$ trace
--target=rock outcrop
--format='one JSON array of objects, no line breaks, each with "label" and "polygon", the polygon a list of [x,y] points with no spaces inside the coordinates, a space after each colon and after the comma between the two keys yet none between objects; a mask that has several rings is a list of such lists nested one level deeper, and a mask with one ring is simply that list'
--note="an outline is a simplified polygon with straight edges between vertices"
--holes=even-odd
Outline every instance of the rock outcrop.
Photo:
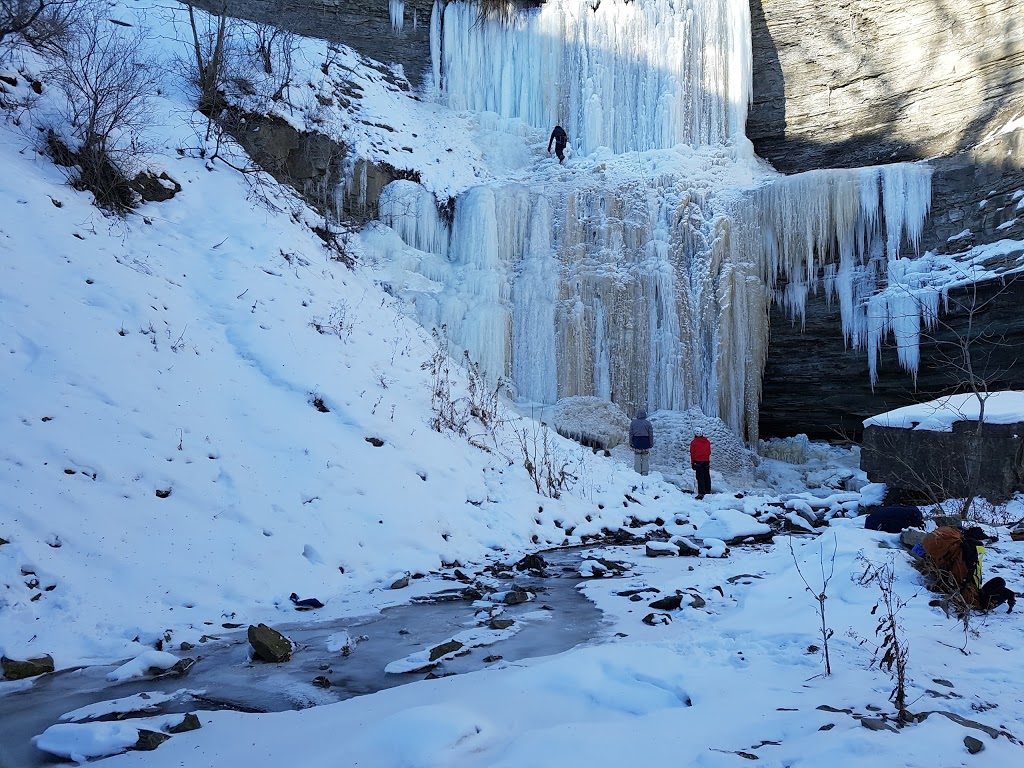
[{"label": "rock outcrop", "polygon": [[984,424],[981,436],[977,434],[978,421],[954,421],[951,433],[876,426],[865,429],[861,457],[861,467],[872,481],[886,483],[892,496],[904,498],[917,498],[928,501],[969,496],[982,496],[994,503],[1004,502],[1016,492],[1024,489],[1024,424]]},{"label": "rock outcrop", "polygon": [[754,98],[746,130],[761,155],[785,172],[819,168],[859,166],[956,154],[981,144],[992,129],[1007,122],[1019,109],[1020,85],[1024,78],[1024,17],[1016,0],[750,0],[754,70]]},{"label": "rock outcrop", "polygon": [[[404,23],[400,29],[393,28],[388,0],[227,0],[226,6],[228,15],[261,23],[273,24],[300,34],[345,44],[367,57],[387,65],[399,65],[408,83],[415,87],[420,86],[430,68],[429,23],[433,0],[404,0]],[[195,4],[208,10],[219,11],[224,0],[198,0]]]}]

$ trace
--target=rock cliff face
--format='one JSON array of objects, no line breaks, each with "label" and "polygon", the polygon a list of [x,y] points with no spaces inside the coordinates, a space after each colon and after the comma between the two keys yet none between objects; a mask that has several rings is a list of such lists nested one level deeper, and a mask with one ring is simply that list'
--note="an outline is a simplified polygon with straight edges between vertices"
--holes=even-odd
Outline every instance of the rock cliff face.
[{"label": "rock cliff face", "polygon": [[388,0],[195,0],[195,5],[216,13],[225,7],[229,16],[282,27],[300,34],[346,44],[371,59],[390,65],[400,65],[407,80],[414,87],[419,86],[430,67],[429,22],[433,0],[404,0],[404,24],[399,31],[392,27]]},{"label": "rock cliff face", "polygon": [[[1013,195],[1024,188],[1024,127],[998,134],[998,130],[1024,111],[1024,17],[1016,0],[751,0],[754,65],[754,99],[746,129],[758,153],[784,173],[927,158],[934,169],[932,210],[923,232],[921,248],[951,254],[1004,238],[1024,240],[1024,218]],[[871,389],[864,352],[844,351],[836,309],[811,301],[803,330],[774,309],[761,412],[762,436],[802,433],[828,439],[843,434],[859,439],[863,417],[954,390],[964,379],[942,358],[946,343],[965,333],[966,312],[944,316],[951,324],[922,345],[922,365],[916,382],[896,365],[894,349],[883,350],[878,383]],[[991,284],[979,287],[979,296],[993,299],[990,304],[979,303],[973,322],[997,331],[1004,343],[991,344],[990,382],[996,388],[1024,388],[1024,359],[1018,362],[1015,348],[1024,343],[1024,319],[1019,314],[1024,288],[1015,282],[1008,288]]]},{"label": "rock cliff face", "polygon": [[750,0],[754,57],[754,99],[748,123],[748,134],[763,155],[784,172],[826,167],[850,167],[955,154],[978,145],[992,128],[1017,112],[1024,78],[1024,19],[1019,0]]}]

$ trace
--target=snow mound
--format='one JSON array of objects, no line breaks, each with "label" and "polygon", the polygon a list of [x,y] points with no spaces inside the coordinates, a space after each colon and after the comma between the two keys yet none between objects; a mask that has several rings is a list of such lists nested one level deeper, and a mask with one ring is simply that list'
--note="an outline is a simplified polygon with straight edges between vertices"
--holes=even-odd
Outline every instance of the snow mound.
[{"label": "snow mound", "polygon": [[669,471],[690,471],[689,445],[698,429],[709,439],[712,445],[711,469],[730,476],[748,476],[752,474],[754,465],[752,455],[744,446],[740,438],[721,420],[696,410],[681,412],[660,410],[649,416],[655,430],[655,446],[652,452],[652,467],[663,468]]},{"label": "snow mound", "polygon": [[556,431],[563,436],[590,447],[609,449],[626,442],[630,420],[623,410],[616,404],[597,397],[578,396],[559,399],[554,408],[553,418]]}]

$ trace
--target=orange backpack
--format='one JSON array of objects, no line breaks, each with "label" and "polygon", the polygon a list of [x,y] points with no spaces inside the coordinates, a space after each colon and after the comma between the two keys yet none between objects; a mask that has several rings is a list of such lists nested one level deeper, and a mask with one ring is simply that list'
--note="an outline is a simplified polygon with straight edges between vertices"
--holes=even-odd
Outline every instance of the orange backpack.
[{"label": "orange backpack", "polygon": [[950,573],[957,585],[963,584],[968,575],[968,569],[963,554],[963,533],[960,529],[951,527],[940,527],[926,535],[922,543],[922,547],[937,567]]}]

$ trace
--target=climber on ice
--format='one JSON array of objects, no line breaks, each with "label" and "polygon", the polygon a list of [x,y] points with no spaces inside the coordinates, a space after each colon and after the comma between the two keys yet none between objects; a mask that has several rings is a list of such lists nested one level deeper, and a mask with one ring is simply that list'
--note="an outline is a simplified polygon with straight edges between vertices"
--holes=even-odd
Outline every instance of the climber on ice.
[{"label": "climber on ice", "polygon": [[568,137],[566,132],[560,125],[556,125],[553,130],[550,137],[547,151],[550,155],[552,144],[554,142],[555,149],[555,153],[561,165],[564,161],[564,151],[568,141]]}]

